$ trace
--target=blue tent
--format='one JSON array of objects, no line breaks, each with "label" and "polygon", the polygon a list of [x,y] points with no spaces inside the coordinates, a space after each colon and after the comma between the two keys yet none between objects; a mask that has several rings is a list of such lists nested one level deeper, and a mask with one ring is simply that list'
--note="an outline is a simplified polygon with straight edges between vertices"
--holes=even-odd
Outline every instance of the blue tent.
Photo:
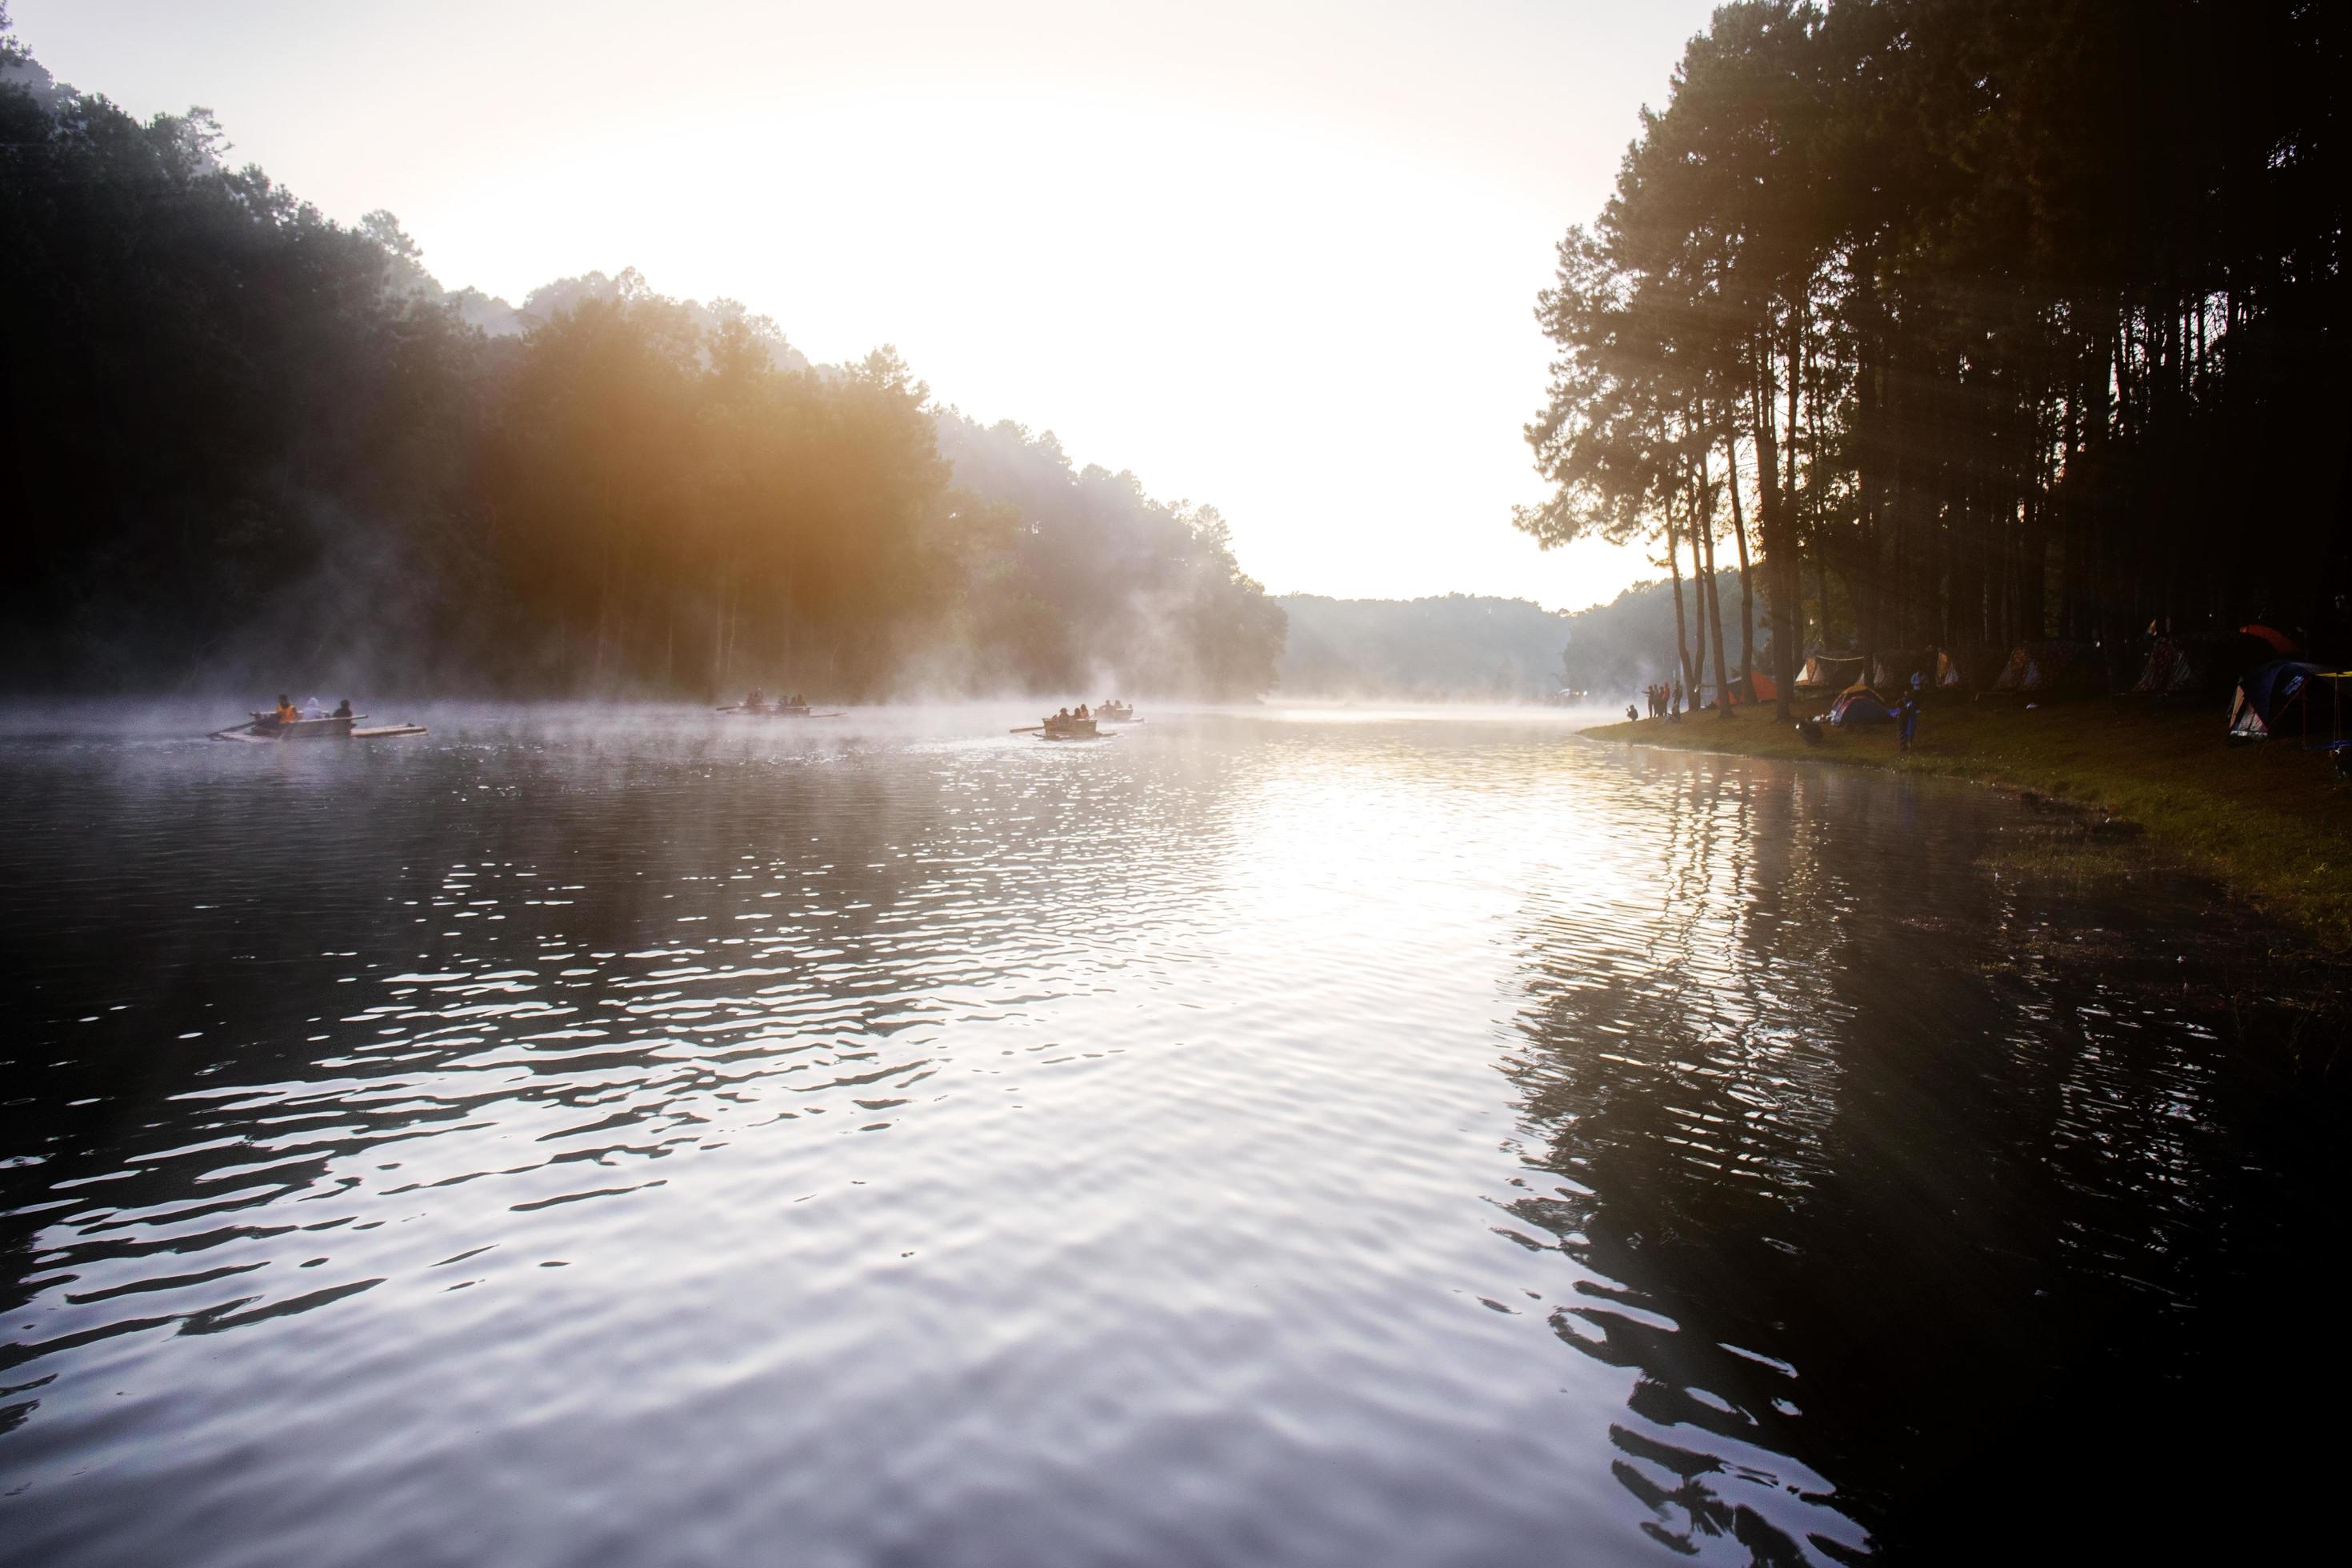
[{"label": "blue tent", "polygon": [[1878,695],[1866,684],[1857,683],[1842,692],[1825,717],[1830,724],[1841,726],[1850,723],[1882,723],[1894,721],[1895,715]]},{"label": "blue tent", "polygon": [[2235,739],[2263,739],[2276,735],[2325,744],[2342,734],[2344,690],[2352,672],[2328,672],[2316,664],[2280,658],[2262,665],[2242,676],[2233,701],[2229,734]]}]

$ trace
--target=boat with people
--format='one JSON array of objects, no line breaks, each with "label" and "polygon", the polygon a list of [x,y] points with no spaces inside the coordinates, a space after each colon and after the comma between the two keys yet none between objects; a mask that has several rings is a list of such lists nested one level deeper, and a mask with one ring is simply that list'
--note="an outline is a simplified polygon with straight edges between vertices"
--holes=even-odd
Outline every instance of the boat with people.
[{"label": "boat with people", "polygon": [[791,718],[830,718],[845,716],[840,711],[814,712],[803,696],[796,693],[770,700],[761,689],[752,689],[741,703],[720,706],[716,710],[722,713],[734,713],[752,716]]},{"label": "boat with people", "polygon": [[1132,704],[1115,699],[1106,699],[1092,709],[1092,717],[1099,722],[1124,723],[1138,722]]},{"label": "boat with people", "polygon": [[1035,734],[1040,740],[1059,742],[1108,740],[1116,737],[1101,731],[1096,716],[1082,704],[1075,710],[1066,708],[1054,714],[1045,716],[1039,725],[1015,729],[1010,732]]},{"label": "boat with people", "polygon": [[282,693],[275,710],[251,712],[248,723],[213,732],[210,738],[222,741],[267,743],[322,740],[373,740],[427,734],[426,727],[414,723],[365,727],[360,724],[368,715],[354,712],[350,700],[345,699],[336,710],[329,710],[314,699],[298,709]]}]

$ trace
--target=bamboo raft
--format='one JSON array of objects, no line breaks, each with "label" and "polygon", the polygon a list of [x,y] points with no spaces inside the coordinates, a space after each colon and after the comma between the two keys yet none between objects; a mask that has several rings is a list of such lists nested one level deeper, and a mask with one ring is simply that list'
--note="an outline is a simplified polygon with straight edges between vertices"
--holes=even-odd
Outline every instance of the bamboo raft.
[{"label": "bamboo raft", "polygon": [[276,743],[289,742],[386,739],[426,734],[426,727],[411,723],[362,728],[359,722],[368,715],[340,715],[301,719],[289,722],[279,722],[272,714],[255,712],[249,723],[214,732],[209,738],[228,742],[253,743]]},{"label": "bamboo raft", "polygon": [[740,714],[757,717],[814,719],[845,717],[845,711],[814,711],[806,705],[779,704],[751,705],[735,704],[719,707],[715,710],[721,713]]}]

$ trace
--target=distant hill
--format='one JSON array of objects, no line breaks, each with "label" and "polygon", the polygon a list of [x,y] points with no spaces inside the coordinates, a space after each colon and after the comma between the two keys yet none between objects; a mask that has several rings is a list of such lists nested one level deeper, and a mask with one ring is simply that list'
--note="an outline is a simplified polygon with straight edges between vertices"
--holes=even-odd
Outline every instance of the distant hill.
[{"label": "distant hill", "polygon": [[[1529,601],[1458,595],[1409,600],[1345,600],[1296,594],[1277,599],[1289,619],[1288,641],[1277,667],[1277,690],[1294,698],[1517,700],[1549,700],[1564,687],[1586,690],[1597,700],[1622,701],[1674,668],[1674,608],[1668,583],[1634,584],[1609,604],[1575,613],[1550,612]],[[1738,574],[1721,575],[1729,657],[1737,663]]]},{"label": "distant hill", "polygon": [[1341,600],[1306,594],[1278,598],[1289,619],[1288,639],[1277,669],[1277,689],[1291,697],[1517,700],[1538,700],[1555,692],[1570,618],[1526,601],[1456,595],[1412,600]]}]

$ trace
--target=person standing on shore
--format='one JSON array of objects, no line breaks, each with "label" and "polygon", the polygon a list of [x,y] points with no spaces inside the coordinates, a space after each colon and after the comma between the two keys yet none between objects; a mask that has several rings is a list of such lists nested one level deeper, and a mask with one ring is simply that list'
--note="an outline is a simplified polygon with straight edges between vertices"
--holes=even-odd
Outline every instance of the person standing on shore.
[{"label": "person standing on shore", "polygon": [[1912,749],[1916,729],[1919,709],[1919,693],[1915,688],[1906,691],[1898,704],[1896,711],[1898,721],[1898,752],[1906,752]]}]

